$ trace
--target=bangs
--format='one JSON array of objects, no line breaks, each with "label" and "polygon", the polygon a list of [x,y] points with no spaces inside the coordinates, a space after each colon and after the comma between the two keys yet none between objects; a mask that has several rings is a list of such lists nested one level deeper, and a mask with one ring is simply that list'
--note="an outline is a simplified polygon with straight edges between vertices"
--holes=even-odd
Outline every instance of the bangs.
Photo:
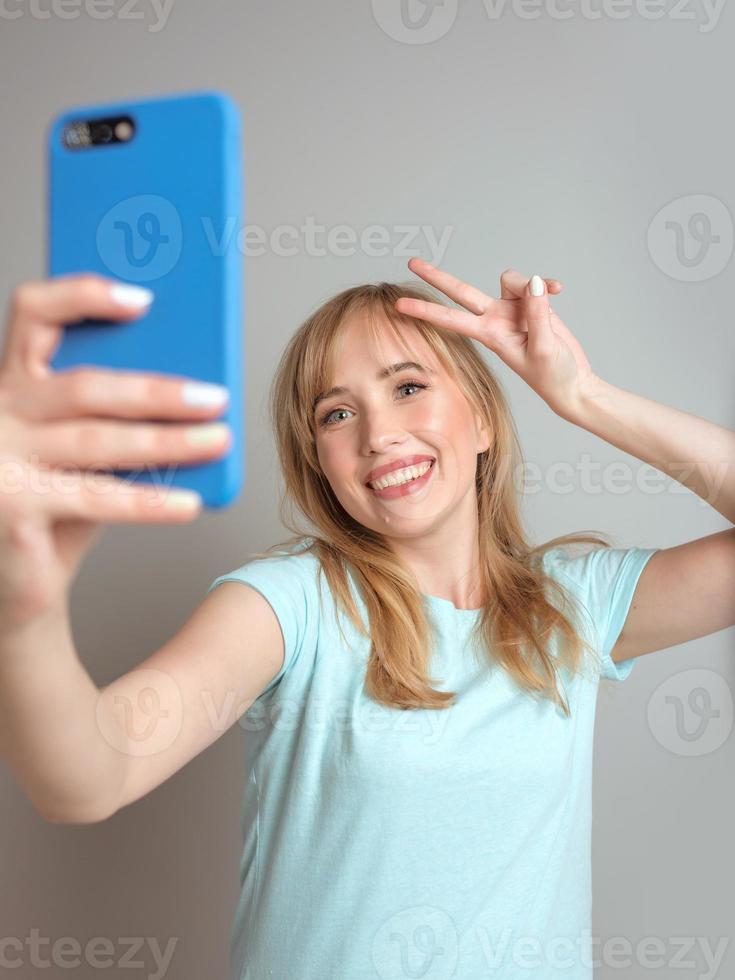
[{"label": "bangs", "polygon": [[313,323],[304,352],[302,380],[305,404],[310,407],[310,421],[313,421],[314,404],[319,394],[333,386],[336,364],[344,349],[344,327],[348,319],[354,316],[362,317],[369,337],[372,353],[380,363],[387,363],[386,338],[391,336],[406,359],[421,363],[426,360],[425,351],[412,341],[414,337],[420,338],[451,377],[458,379],[458,372],[448,345],[440,330],[427,322],[399,312],[395,308],[395,301],[403,296],[434,302],[434,297],[414,288],[403,290],[385,283],[353,295],[330,316],[322,317],[319,323]]}]

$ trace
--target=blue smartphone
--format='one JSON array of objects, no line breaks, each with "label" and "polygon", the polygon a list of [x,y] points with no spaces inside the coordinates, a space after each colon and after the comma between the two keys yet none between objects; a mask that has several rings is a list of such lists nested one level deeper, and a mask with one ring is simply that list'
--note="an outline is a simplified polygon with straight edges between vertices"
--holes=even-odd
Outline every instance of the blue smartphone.
[{"label": "blue smartphone", "polygon": [[244,481],[243,258],[237,245],[243,220],[242,128],[239,110],[231,98],[215,90],[134,101],[73,107],[52,120],[47,130],[48,193],[48,276],[88,271],[152,289],[156,296],[147,312],[129,323],[89,320],[65,325],[62,340],[51,361],[52,369],[62,370],[80,365],[169,374],[225,385],[231,393],[226,411],[219,418],[233,430],[232,445],[225,456],[207,463],[113,470],[116,478],[196,490],[207,508],[220,508],[237,499]]}]

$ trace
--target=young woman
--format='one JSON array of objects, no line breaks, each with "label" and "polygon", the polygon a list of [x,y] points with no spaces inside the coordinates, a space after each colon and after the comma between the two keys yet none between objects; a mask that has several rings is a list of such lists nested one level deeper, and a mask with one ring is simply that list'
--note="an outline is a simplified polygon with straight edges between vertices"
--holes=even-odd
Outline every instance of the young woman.
[{"label": "young woman", "polygon": [[[88,370],[53,375],[47,365],[63,322],[86,316],[128,317],[105,281],[89,275],[21,285],[14,297],[0,377],[4,488],[12,474],[17,491],[0,493],[0,737],[4,757],[39,813],[49,821],[100,821],[155,789],[241,718],[246,748],[242,818],[241,894],[231,932],[232,976],[241,980],[301,978],[592,978],[590,843],[592,734],[599,679],[626,679],[637,658],[735,624],[735,530],[728,530],[670,548],[611,548],[600,535],[570,535],[532,547],[519,519],[518,443],[510,411],[482,347],[508,364],[557,414],[680,481],[732,522],[735,518],[735,435],[712,423],[614,387],[593,371],[580,345],[548,303],[562,284],[508,270],[501,276],[501,297],[495,299],[418,259],[408,267],[464,309],[451,309],[425,287],[381,283],[345,290],[318,309],[289,340],[273,382],[272,412],[287,497],[311,524],[293,538],[217,579],[181,630],[142,664],[99,691],[76,656],[68,615],[68,587],[97,530],[106,522],[187,521],[199,511],[160,506],[171,499],[106,478],[59,489],[48,475],[71,466],[81,475],[100,460],[118,467],[216,457],[227,440],[202,451],[185,442],[186,426],[156,425],[150,417],[199,423],[221,412],[182,380]],[[141,747],[121,720],[119,705],[133,706],[153,687],[163,710]]]}]

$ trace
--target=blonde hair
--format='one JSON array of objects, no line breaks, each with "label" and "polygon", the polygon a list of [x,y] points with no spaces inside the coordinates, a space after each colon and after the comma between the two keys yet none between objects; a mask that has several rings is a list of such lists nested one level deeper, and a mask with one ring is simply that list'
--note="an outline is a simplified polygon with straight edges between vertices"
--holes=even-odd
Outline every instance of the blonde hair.
[{"label": "blonde hair", "polygon": [[[393,304],[401,296],[443,303],[443,299],[424,285],[382,282],[351,287],[330,298],[303,322],[284,349],[271,387],[270,412],[286,491],[280,501],[280,519],[295,537],[254,556],[259,559],[311,539],[305,550],[317,556],[339,610],[346,614],[358,632],[372,640],[364,689],[375,701],[397,708],[448,708],[456,701],[455,692],[433,689],[427,670],[435,638],[426,616],[422,594],[415,575],[390,548],[380,534],[358,523],[344,510],[320,468],[316,452],[313,404],[318,394],[331,386],[342,322],[352,313],[366,313],[366,328],[377,342],[376,322],[386,323],[405,348],[398,326],[408,324],[419,333],[477,411],[493,436],[491,447],[478,455],[475,481],[478,506],[481,593],[490,597],[474,624],[470,639],[490,663],[500,665],[519,687],[535,697],[549,697],[568,717],[569,707],[557,684],[559,670],[581,671],[582,647],[597,655],[579,633],[578,609],[565,588],[544,572],[540,560],[547,550],[565,544],[584,543],[611,546],[599,532],[562,535],[534,548],[527,542],[520,518],[518,492],[513,480],[523,454],[508,403],[496,377],[469,337],[399,313]],[[370,619],[366,629],[351,594],[348,572],[353,575]],[[316,531],[302,531],[284,511],[289,500],[311,523]],[[557,657],[548,652],[552,636],[561,640]],[[547,589],[559,604],[547,597]]]}]

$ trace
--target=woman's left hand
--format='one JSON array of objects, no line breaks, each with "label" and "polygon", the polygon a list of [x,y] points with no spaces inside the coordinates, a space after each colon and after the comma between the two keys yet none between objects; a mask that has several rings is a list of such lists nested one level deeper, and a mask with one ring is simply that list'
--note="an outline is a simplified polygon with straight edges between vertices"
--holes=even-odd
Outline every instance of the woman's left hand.
[{"label": "woman's left hand", "polygon": [[549,304],[549,293],[559,293],[564,286],[554,279],[537,279],[543,291],[538,297],[531,294],[531,281],[515,270],[509,268],[500,276],[501,299],[492,297],[421,259],[409,259],[408,268],[465,309],[460,310],[403,296],[395,303],[397,312],[427,321],[437,327],[451,329],[477,340],[494,353],[513,370],[560,416],[572,420],[578,413],[585,388],[596,381],[596,377],[580,344]]}]

